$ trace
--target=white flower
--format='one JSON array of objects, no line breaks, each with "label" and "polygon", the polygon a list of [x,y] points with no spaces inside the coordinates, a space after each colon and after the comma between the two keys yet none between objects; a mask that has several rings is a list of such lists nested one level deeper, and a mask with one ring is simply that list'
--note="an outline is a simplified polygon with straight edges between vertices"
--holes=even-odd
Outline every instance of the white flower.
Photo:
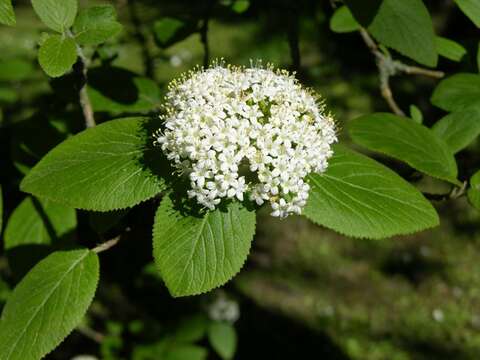
[{"label": "white flower", "polygon": [[331,145],[337,140],[333,118],[326,114],[315,93],[303,88],[293,76],[284,71],[273,71],[271,67],[259,68],[224,67],[216,65],[211,68],[190,73],[179,81],[173,81],[166,96],[165,114],[160,117],[164,122],[163,129],[157,133],[156,143],[160,146],[179,174],[188,174],[191,188],[187,194],[207,209],[214,209],[224,199],[237,199],[242,202],[246,194],[259,205],[269,201],[272,209],[272,216],[285,217],[291,214],[300,214],[308,199],[309,187],[304,178],[310,173],[325,171],[332,153]]}]

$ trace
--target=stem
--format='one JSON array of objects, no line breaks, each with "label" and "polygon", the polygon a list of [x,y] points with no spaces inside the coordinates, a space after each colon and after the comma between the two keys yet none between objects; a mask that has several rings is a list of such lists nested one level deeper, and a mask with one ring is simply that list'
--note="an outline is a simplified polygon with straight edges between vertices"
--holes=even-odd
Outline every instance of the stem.
[{"label": "stem", "polygon": [[99,344],[101,344],[105,338],[105,335],[87,326],[79,326],[76,330],[88,338]]},{"label": "stem", "polygon": [[89,128],[94,127],[96,124],[94,117],[94,113],[88,93],[87,89],[88,71],[88,60],[85,56],[80,46],[77,45],[77,52],[80,59],[80,67],[78,72],[81,78],[80,81],[79,99],[82,110],[85,120],[86,127]]},{"label": "stem", "polygon": [[100,253],[109,249],[114,246],[119,242],[120,238],[120,236],[118,236],[116,237],[106,241],[105,242],[98,245],[94,248],[91,250],[94,251],[96,253]]},{"label": "stem", "polygon": [[145,69],[145,73],[148,78],[154,78],[154,61],[149,50],[148,44],[148,40],[144,33],[143,33],[141,29],[142,23],[139,17],[136,9],[132,0],[127,0],[128,11],[130,16],[131,21],[133,25],[133,34],[135,38],[141,45],[141,52]]},{"label": "stem", "polygon": [[444,201],[453,199],[457,199],[461,197],[466,195],[467,185],[467,181],[463,182],[461,186],[456,186],[452,187],[451,191],[445,194],[437,194],[423,193],[423,194],[427,199],[437,201]]},{"label": "stem", "polygon": [[298,12],[296,6],[288,6],[287,10],[289,14],[287,19],[288,23],[287,31],[287,35],[290,51],[292,62],[292,68],[294,71],[298,71],[300,67],[301,63],[299,43],[299,35]]},{"label": "stem", "polygon": [[214,3],[214,1],[210,0],[209,0],[206,7],[205,12],[203,19],[202,24],[199,30],[200,36],[201,41],[203,45],[204,51],[203,65],[205,68],[208,67],[210,60],[210,50],[208,38],[208,30],[211,13]]}]

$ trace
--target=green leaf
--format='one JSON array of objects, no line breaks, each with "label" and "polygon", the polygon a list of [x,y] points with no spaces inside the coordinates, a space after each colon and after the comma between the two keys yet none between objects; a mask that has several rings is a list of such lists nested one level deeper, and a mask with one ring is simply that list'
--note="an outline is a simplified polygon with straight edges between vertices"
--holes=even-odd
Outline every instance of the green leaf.
[{"label": "green leaf", "polygon": [[54,77],[58,77],[63,75],[71,69],[77,58],[77,53],[75,41],[70,38],[66,38],[59,35],[53,35],[48,37],[46,41],[41,46],[39,50],[38,57],[40,65],[47,75]]},{"label": "green leaf", "polygon": [[410,104],[410,115],[411,119],[415,121],[416,123],[421,124],[423,123],[423,115],[419,108],[416,106],[412,104],[411,106]]},{"label": "green leaf", "polygon": [[94,6],[81,11],[75,21],[73,29],[74,29],[76,41],[82,45],[98,45],[106,41],[110,38],[120,33],[122,29],[122,25],[116,21],[116,12],[114,7],[110,5],[103,5],[99,6]]},{"label": "green leaf", "polygon": [[204,337],[207,331],[207,318],[202,315],[195,315],[181,321],[175,330],[173,338],[176,343],[182,342],[183,343],[191,343],[199,341]]},{"label": "green leaf", "polygon": [[453,153],[456,153],[468,146],[468,145],[480,135],[480,105],[451,113],[439,120],[432,128],[432,129],[437,135],[445,141]]},{"label": "green leaf", "polygon": [[235,329],[231,324],[224,322],[218,322],[216,321],[211,323],[208,329],[208,335],[209,341],[212,347],[222,359],[226,360],[230,360],[234,357],[237,345],[237,337]]},{"label": "green leaf", "polygon": [[74,230],[76,226],[76,214],[74,209],[46,200],[38,200],[31,197],[26,197],[14,210],[9,219],[5,230],[4,239],[5,250],[7,250],[18,246],[30,244],[42,244],[49,245],[58,239]]},{"label": "green leaf", "polygon": [[238,14],[245,13],[243,12],[247,11],[250,6],[250,0],[237,0],[233,3],[232,8],[232,10]]},{"label": "green leaf", "polygon": [[10,86],[11,87],[6,87],[0,86],[0,103],[8,103],[8,104],[16,102],[18,99],[18,92]]},{"label": "green leaf", "polygon": [[480,28],[480,2],[477,0],[455,0],[455,1],[458,6],[463,12],[476,26]]},{"label": "green leaf", "polygon": [[154,196],[165,189],[165,181],[157,175],[162,158],[161,151],[152,145],[153,124],[146,118],[137,117],[113,120],[86,130],[66,140],[49,152],[29,173],[21,183],[21,190],[77,208],[90,210],[107,211],[131,207]]},{"label": "green leaf", "polygon": [[54,30],[61,33],[65,32],[69,28],[73,25],[77,12],[78,5],[77,0],[32,0],[32,4],[35,11],[45,25]]},{"label": "green leaf", "polygon": [[11,0],[0,0],[0,24],[2,24],[10,26],[14,26],[16,23],[15,15]]},{"label": "green leaf", "polygon": [[10,296],[3,311],[0,323],[0,360],[36,360],[41,358],[51,351],[79,324],[91,303],[98,283],[99,269],[98,257],[95,253],[88,250],[67,251],[55,252],[37,264],[21,281]]},{"label": "green leaf", "polygon": [[433,93],[431,99],[432,104],[446,111],[457,111],[476,104],[480,104],[480,75],[469,73],[459,73],[445,79],[438,84]]},{"label": "green leaf", "polygon": [[390,169],[367,157],[341,146],[337,145],[334,149],[334,154],[325,173],[321,174],[313,174],[309,176],[310,194],[304,212],[307,217],[316,223],[348,236],[363,238],[371,238],[378,239],[403,234],[408,234],[436,226],[439,222],[438,215],[432,206],[418,190]]},{"label": "green leaf", "polygon": [[334,13],[330,20],[330,29],[334,32],[341,33],[345,33],[359,30],[360,26],[354,18],[352,14],[347,6],[340,6]]},{"label": "green leaf", "polygon": [[34,70],[31,62],[25,60],[19,59],[13,59],[9,60],[0,60],[0,81],[18,81],[25,80],[33,74]]},{"label": "green leaf", "polygon": [[376,113],[359,117],[351,122],[349,126],[349,134],[354,142],[371,150],[382,153],[405,162],[414,168],[428,175],[457,184],[457,166],[453,155],[446,143],[436,136],[431,129],[405,118],[388,113]]},{"label": "green leaf", "polygon": [[422,64],[433,67],[437,66],[438,56],[435,44],[435,38],[432,21],[429,12],[421,0],[383,0],[377,14],[368,29],[375,39],[381,43]]},{"label": "green leaf", "polygon": [[196,345],[182,344],[177,345],[173,345],[168,348],[162,356],[162,360],[206,360],[208,356],[208,351],[204,348],[200,346]]},{"label": "green leaf", "polygon": [[467,52],[465,48],[461,45],[454,41],[440,36],[436,36],[435,40],[437,52],[442,56],[449,59],[453,61],[460,61]]},{"label": "green leaf", "polygon": [[165,196],[162,201],[156,213],[153,233],[154,255],[156,265],[171,294],[176,297],[203,293],[222,285],[232,278],[241,269],[248,255],[255,229],[255,212],[248,210],[240,204],[236,203],[229,204],[226,209],[210,211],[200,216],[189,215],[180,209],[176,209],[169,196]]},{"label": "green leaf", "polygon": [[182,40],[197,30],[196,24],[191,23],[191,24],[185,22],[179,19],[171,17],[165,17],[161,19],[154,22],[153,29],[154,36],[157,43],[160,47],[165,48],[177,42]]},{"label": "green leaf", "polygon": [[479,210],[480,210],[480,171],[478,171],[471,177],[470,182],[470,186],[472,186],[468,189],[467,194],[469,200],[472,205]]}]

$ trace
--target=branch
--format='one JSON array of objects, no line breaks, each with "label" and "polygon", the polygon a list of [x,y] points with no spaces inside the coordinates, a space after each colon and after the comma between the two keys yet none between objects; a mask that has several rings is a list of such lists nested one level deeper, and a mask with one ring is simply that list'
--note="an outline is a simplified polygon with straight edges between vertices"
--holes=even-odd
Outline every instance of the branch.
[{"label": "branch", "polygon": [[88,68],[88,60],[85,56],[80,46],[77,45],[77,52],[80,59],[80,66],[78,72],[80,78],[80,82],[79,99],[83,114],[85,119],[85,123],[87,128],[94,127],[96,124],[94,117],[93,109],[91,103],[87,90]]},{"label": "branch", "polygon": [[105,242],[98,245],[94,248],[91,250],[95,252],[95,253],[99,253],[107,250],[114,246],[119,242],[120,238],[120,236],[118,236],[116,237],[106,241]]},{"label": "branch", "polygon": [[400,73],[404,73],[410,75],[422,75],[437,78],[441,78],[444,76],[444,72],[422,68],[420,67],[407,65],[397,60],[393,60],[389,54],[384,54],[372,38],[364,28],[359,29],[363,40],[374,56],[375,56],[380,78],[380,89],[382,95],[391,109],[395,114],[403,116],[404,113],[395,101],[390,85],[389,78]]}]

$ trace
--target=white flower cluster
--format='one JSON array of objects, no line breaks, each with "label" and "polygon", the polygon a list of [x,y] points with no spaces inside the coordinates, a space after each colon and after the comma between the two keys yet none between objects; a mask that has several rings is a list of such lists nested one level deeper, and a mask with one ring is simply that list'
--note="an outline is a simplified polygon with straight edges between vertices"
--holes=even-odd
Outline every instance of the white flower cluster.
[{"label": "white flower cluster", "polygon": [[161,146],[167,157],[180,172],[189,176],[191,187],[187,194],[206,208],[213,209],[225,198],[236,198],[243,202],[245,193],[259,205],[269,201],[272,208],[272,216],[285,217],[292,213],[300,214],[308,198],[309,186],[304,179],[310,172],[324,172],[328,165],[327,161],[332,154],[331,144],[336,141],[335,125],[333,119],[327,114],[314,93],[302,87],[294,77],[285,71],[274,71],[270,68],[248,68],[217,65],[207,69],[191,72],[178,81],[171,82],[166,98],[165,115],[160,116],[164,121],[164,129],[156,133],[156,142]]}]

